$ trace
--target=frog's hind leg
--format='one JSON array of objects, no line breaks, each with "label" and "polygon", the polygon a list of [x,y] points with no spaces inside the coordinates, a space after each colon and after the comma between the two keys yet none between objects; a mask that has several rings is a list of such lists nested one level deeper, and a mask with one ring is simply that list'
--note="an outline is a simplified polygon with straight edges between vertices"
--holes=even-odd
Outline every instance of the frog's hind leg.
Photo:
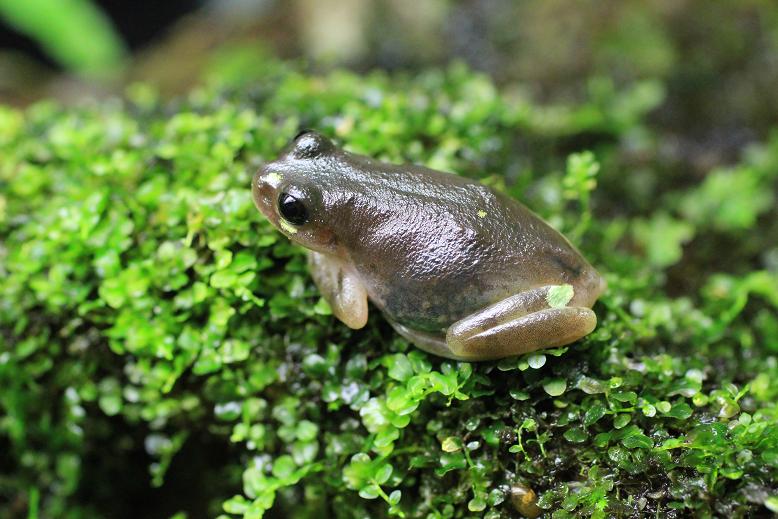
[{"label": "frog's hind leg", "polygon": [[400,335],[419,348],[435,355],[458,360],[464,360],[452,353],[447,345],[445,337],[441,335],[435,335],[424,332],[416,331],[389,319],[389,322],[392,326]]},{"label": "frog's hind leg", "polygon": [[474,360],[491,360],[530,352],[538,349],[562,346],[571,343],[593,331],[596,325],[596,316],[591,309],[584,307],[550,307],[547,297],[552,286],[545,286],[516,294],[456,322],[449,327],[446,337],[447,346],[455,358]]}]

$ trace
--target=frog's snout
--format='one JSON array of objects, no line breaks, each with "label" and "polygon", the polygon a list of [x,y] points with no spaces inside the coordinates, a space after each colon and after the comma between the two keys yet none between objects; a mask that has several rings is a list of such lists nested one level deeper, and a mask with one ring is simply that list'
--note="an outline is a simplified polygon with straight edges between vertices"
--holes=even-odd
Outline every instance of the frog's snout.
[{"label": "frog's snout", "polygon": [[279,175],[269,170],[267,166],[263,166],[253,175],[252,182],[252,197],[255,205],[259,211],[272,221],[274,216],[273,203],[276,197],[276,190],[278,186]]}]

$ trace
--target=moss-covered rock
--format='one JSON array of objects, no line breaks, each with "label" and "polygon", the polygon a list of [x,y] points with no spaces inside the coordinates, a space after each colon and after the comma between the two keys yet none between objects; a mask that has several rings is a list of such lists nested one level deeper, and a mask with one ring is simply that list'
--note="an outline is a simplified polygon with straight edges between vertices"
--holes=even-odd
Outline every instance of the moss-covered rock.
[{"label": "moss-covered rock", "polygon": [[[539,507],[556,517],[756,515],[778,510],[778,258],[775,195],[778,184],[778,138],[747,151],[737,167],[717,169],[696,186],[679,179],[663,151],[665,139],[644,122],[646,113],[662,102],[662,85],[649,81],[617,88],[602,79],[592,84],[591,97],[575,105],[537,106],[510,88],[499,92],[487,79],[457,66],[412,77],[344,73],[309,76],[286,64],[267,59],[250,67],[223,67],[216,81],[172,103],[159,101],[148,86],[132,86],[125,99],[67,108],[44,102],[23,111],[0,107],[0,447],[0,512],[9,517],[191,516],[261,516],[266,509],[285,517],[508,517],[536,511],[519,497],[537,494]],[[493,363],[457,363],[426,355],[398,337],[376,311],[365,329],[354,332],[336,322],[306,273],[303,251],[272,230],[252,206],[248,179],[261,162],[274,156],[300,126],[320,129],[352,150],[392,161],[410,161],[477,177],[520,198],[569,235],[608,278],[610,289],[595,308],[601,324],[593,334],[573,346]]]}]

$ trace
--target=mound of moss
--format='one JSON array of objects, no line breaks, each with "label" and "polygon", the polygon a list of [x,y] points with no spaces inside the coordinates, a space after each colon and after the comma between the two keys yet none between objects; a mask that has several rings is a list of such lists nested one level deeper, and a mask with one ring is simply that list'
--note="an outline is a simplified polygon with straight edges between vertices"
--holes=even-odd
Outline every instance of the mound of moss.
[{"label": "mound of moss", "polygon": [[[514,517],[547,511],[551,517],[655,517],[765,515],[778,509],[778,213],[778,137],[744,151],[739,162],[691,180],[668,145],[673,141],[647,124],[647,114],[663,102],[663,86],[651,81],[618,86],[597,78],[577,103],[538,106],[513,87],[499,90],[487,79],[458,66],[413,77],[339,72],[308,76],[293,66],[269,60],[247,66],[239,60],[220,69],[217,80],[174,102],[161,102],[148,86],[133,86],[124,98],[68,108],[44,101],[24,111],[0,107],[0,492],[0,515],[7,517],[301,517]],[[315,127],[354,151],[393,161],[409,161],[478,178],[521,199],[571,238],[608,279],[609,291],[595,307],[600,323],[595,333],[573,346],[490,363],[459,363],[432,357],[403,341],[374,310],[366,329],[352,332],[335,320],[307,275],[303,250],[284,239],[254,210],[249,191],[250,174],[279,151],[300,127]]]}]

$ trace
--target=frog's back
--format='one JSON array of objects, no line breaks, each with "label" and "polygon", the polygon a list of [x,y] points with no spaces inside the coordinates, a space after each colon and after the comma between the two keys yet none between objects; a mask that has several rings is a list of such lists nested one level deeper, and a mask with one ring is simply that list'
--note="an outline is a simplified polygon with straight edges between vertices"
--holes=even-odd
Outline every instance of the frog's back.
[{"label": "frog's back", "polygon": [[[436,333],[465,316],[518,292],[544,285],[570,283],[582,294],[575,303],[590,306],[593,301],[584,300],[591,287],[600,283],[597,273],[564,237],[520,203],[469,179],[416,166],[396,166],[373,162],[368,165],[373,173],[367,178],[359,177],[361,197],[354,201],[352,232],[347,245],[354,266],[362,278],[374,303],[396,322],[412,329]],[[365,165],[358,163],[356,170],[364,170]]]}]

